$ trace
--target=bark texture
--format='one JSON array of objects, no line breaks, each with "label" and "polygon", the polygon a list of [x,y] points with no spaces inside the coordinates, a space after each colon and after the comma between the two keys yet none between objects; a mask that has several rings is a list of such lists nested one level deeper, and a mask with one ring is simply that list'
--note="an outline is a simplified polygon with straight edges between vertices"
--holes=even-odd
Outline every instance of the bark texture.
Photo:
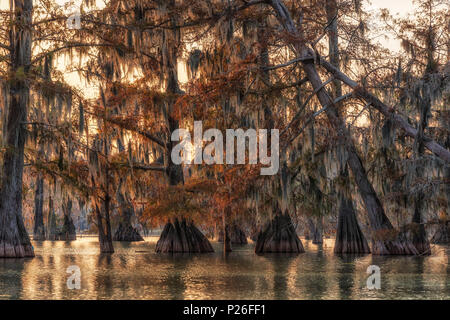
[{"label": "bark texture", "polygon": [[224,243],[223,250],[225,252],[232,252],[231,239],[230,234],[230,230],[229,232],[230,227],[227,225],[225,225],[223,233],[224,233],[223,245]]},{"label": "bark texture", "polygon": [[26,121],[30,94],[29,85],[26,80],[26,75],[29,71],[31,62],[31,47],[32,41],[31,30],[33,6],[33,0],[15,0],[10,2],[13,6],[13,21],[11,21],[10,40],[10,48],[11,66],[10,70],[11,77],[9,91],[10,100],[6,108],[7,116],[4,131],[5,150],[1,169],[0,194],[0,258],[13,258],[34,257],[34,251],[23,222],[22,211],[22,191],[24,156],[24,149],[26,137],[26,131],[22,124]]},{"label": "bark texture", "polygon": [[184,218],[180,223],[177,218],[173,223],[169,221],[165,226],[157,243],[155,251],[158,253],[201,253],[214,252],[214,251],[208,239],[196,228],[192,222],[187,222]]},{"label": "bark texture", "polygon": [[119,225],[113,237],[113,240],[116,241],[133,242],[144,241],[143,237],[140,235],[136,228],[135,228],[130,224],[132,223],[119,223]]},{"label": "bark texture", "polygon": [[46,239],[45,229],[44,222],[43,205],[44,199],[44,180],[40,174],[36,179],[35,199],[34,214],[34,222],[33,239],[36,241],[42,241]]},{"label": "bark texture", "polygon": [[132,205],[124,196],[121,192],[118,192],[117,197],[118,202],[120,206],[120,220],[119,225],[113,237],[113,241],[127,241],[129,242],[144,241],[144,240],[137,230],[133,227],[131,221],[134,214],[134,209]]},{"label": "bark texture", "polygon": [[61,231],[59,235],[59,240],[71,241],[76,240],[76,229],[71,216],[72,210],[72,200],[68,199],[63,205],[64,219],[63,226]]},{"label": "bark texture", "polygon": [[104,212],[105,217],[102,216],[101,209],[96,204],[96,210],[97,224],[99,236],[100,252],[109,254],[114,253],[114,249],[112,241],[111,229],[109,215],[109,201],[105,201],[104,204],[105,207]]},{"label": "bark texture", "polygon": [[48,240],[57,240],[58,238],[58,232],[56,220],[56,217],[54,209],[53,200],[51,195],[49,195],[49,208],[47,222],[48,220],[48,230],[47,232],[48,236]]},{"label": "bark texture", "polygon": [[[237,224],[233,223],[233,224],[229,226],[229,235],[231,242],[231,244],[236,244],[240,245],[248,243],[246,234],[245,233]],[[218,240],[219,242],[223,242],[223,231],[219,232]],[[255,240],[258,239],[256,235]]]},{"label": "bark texture", "polygon": [[448,221],[444,222],[439,223],[436,231],[431,241],[431,243],[436,244],[450,244],[450,225]]},{"label": "bark texture", "polygon": [[[438,221],[438,225],[436,230],[431,240],[431,243],[436,244],[450,244],[450,219],[449,219],[447,214],[443,211],[440,216]],[[450,168],[447,172],[448,173],[450,172]],[[447,189],[448,190],[450,189],[450,185]]]},{"label": "bark texture", "polygon": [[312,243],[315,244],[322,244],[323,242],[323,233],[322,218],[318,217],[315,223],[313,219],[314,218],[308,217],[308,221],[310,232],[312,236]]},{"label": "bark texture", "polygon": [[305,252],[302,244],[296,233],[290,217],[288,213],[282,214],[281,212],[276,215],[272,221],[268,223],[264,229],[258,235],[255,251],[257,254],[270,253],[301,253]]},{"label": "bark texture", "polygon": [[230,227],[228,221],[228,217],[229,211],[231,211],[228,207],[223,213],[223,227],[222,231],[223,237],[223,252],[225,253],[232,252],[231,240],[230,235]]},{"label": "bark texture", "polygon": [[353,205],[352,200],[346,197],[342,197],[341,199],[339,211],[337,232],[334,250],[334,253],[339,254],[359,254],[370,253],[370,249],[366,239],[359,226]]}]

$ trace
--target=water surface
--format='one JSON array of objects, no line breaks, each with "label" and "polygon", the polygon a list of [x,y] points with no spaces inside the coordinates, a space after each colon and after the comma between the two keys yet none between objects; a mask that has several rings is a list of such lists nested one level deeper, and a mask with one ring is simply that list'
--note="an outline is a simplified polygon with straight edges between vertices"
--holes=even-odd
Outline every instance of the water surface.
[{"label": "water surface", "polygon": [[[114,243],[116,251],[112,256],[99,254],[98,241],[90,236],[73,242],[55,241],[34,242],[36,258],[30,259],[0,259],[0,299],[450,299],[450,246],[433,246],[433,255],[426,257],[392,257],[365,255],[361,256],[337,256],[333,254],[333,240],[327,239],[323,245],[318,246],[302,239],[306,253],[298,255],[270,254],[259,256],[254,254],[254,244],[233,247],[233,252],[226,256],[221,253],[221,244],[212,241],[216,253],[191,255],[183,254],[172,255],[153,253],[157,237],[148,237],[144,243]],[[367,276],[366,271],[369,265],[378,265],[381,269],[381,290],[367,290],[366,285]],[[67,266],[78,265],[81,271],[81,290],[71,290],[67,288]]]}]

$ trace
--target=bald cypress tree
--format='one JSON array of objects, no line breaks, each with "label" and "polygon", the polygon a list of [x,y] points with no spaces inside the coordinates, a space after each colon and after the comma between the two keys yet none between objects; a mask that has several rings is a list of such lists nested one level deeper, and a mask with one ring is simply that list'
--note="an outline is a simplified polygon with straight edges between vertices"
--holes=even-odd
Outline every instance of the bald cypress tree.
[{"label": "bald cypress tree", "polygon": [[0,187],[0,258],[11,258],[34,257],[34,252],[29,237],[24,225],[22,215],[22,183],[24,159],[24,150],[26,138],[26,132],[24,127],[27,117],[27,112],[29,105],[30,87],[26,78],[30,70],[32,41],[31,29],[33,10],[33,0],[10,0],[9,43],[1,46],[9,51],[10,59],[9,71],[13,78],[9,83],[7,103],[4,109],[7,116],[4,125],[4,144],[6,150],[3,156]]}]

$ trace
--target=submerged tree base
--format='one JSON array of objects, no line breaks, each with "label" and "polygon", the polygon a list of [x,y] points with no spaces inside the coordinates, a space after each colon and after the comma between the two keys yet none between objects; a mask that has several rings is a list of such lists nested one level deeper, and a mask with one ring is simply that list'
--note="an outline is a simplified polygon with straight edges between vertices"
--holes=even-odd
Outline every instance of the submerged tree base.
[{"label": "submerged tree base", "polygon": [[288,213],[283,214],[277,214],[271,222],[267,224],[263,231],[259,233],[256,244],[255,251],[257,254],[268,253],[301,253],[305,252],[302,244],[296,233],[290,217]]},{"label": "submerged tree base", "polygon": [[158,253],[201,253],[214,252],[214,251],[208,239],[194,226],[193,222],[187,223],[185,219],[182,219],[181,224],[177,218],[173,223],[169,221],[165,226],[157,243],[155,251]]},{"label": "submerged tree base", "polygon": [[427,237],[425,228],[423,224],[417,223],[412,223],[410,227],[410,229],[408,233],[408,239],[412,239],[411,240],[416,249],[420,255],[429,255],[431,254],[431,250],[430,243]]},{"label": "submerged tree base", "polygon": [[375,255],[418,255],[420,254],[414,245],[412,241],[408,241],[403,235],[399,235],[393,239],[383,239],[379,237],[372,239],[372,254]]},{"label": "submerged tree base", "polygon": [[372,242],[372,254],[377,255],[419,255],[430,254],[431,252],[428,240],[426,237],[425,231],[423,225],[413,223],[405,227],[399,232],[394,229],[380,230],[373,235]]},{"label": "submerged tree base", "polygon": [[339,254],[359,254],[370,253],[370,249],[366,239],[359,226],[358,223],[351,199],[343,198],[341,201],[339,211],[338,225],[334,250],[334,253]]},{"label": "submerged tree base", "polygon": [[[314,222],[312,217],[308,217],[308,222],[310,229],[310,234],[312,234],[312,243],[315,244],[322,244],[323,242],[323,233],[321,219],[320,217],[317,218],[316,223]],[[311,240],[306,238],[305,238],[307,240]]]},{"label": "submerged tree base", "polygon": [[0,242],[0,258],[19,258],[34,257],[34,251],[32,245],[24,244],[26,245],[19,244],[15,245],[1,241]]},{"label": "submerged tree base", "polygon": [[113,237],[113,241],[117,241],[132,242],[144,241],[143,237],[142,237],[136,229],[131,225],[125,225],[121,223],[120,223],[118,228],[115,233]]},{"label": "submerged tree base", "polygon": [[[229,236],[231,240],[231,244],[237,244],[239,245],[248,243],[246,234],[244,232],[238,225],[234,224],[233,225],[229,227]],[[224,231],[220,230],[218,238],[218,242],[222,242],[224,241],[223,232]]]}]

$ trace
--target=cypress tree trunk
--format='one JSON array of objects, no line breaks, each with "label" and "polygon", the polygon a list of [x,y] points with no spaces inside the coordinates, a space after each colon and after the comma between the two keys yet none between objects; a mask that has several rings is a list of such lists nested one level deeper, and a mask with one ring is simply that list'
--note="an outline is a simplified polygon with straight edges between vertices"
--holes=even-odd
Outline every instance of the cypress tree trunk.
[{"label": "cypress tree trunk", "polygon": [[156,245],[155,251],[158,253],[199,253],[214,252],[214,251],[208,239],[196,228],[192,222],[188,222],[183,218],[181,222],[176,218],[173,223],[170,221],[166,224]]},{"label": "cypress tree trunk", "polygon": [[[214,251],[209,241],[194,224],[191,220],[188,224],[183,216],[181,219],[176,218],[173,223],[169,220],[165,226],[156,245],[155,251],[158,253],[179,253],[183,252],[188,253],[201,253],[214,252]],[[169,184],[172,186],[185,183],[181,166],[173,164],[169,159],[167,173],[169,180]],[[178,122],[173,119],[170,122],[178,128]],[[167,157],[170,159],[170,155],[172,148],[171,142]]]},{"label": "cypress tree trunk", "polygon": [[80,210],[80,217],[79,230],[82,231],[86,230],[88,226],[87,223],[87,213],[86,202],[81,197],[78,201],[79,206]]},{"label": "cypress tree trunk", "polygon": [[272,221],[268,223],[264,229],[259,233],[256,244],[255,251],[257,254],[270,253],[301,253],[305,252],[302,244],[296,233],[290,217],[288,213],[283,214],[279,209]]},{"label": "cypress tree trunk", "polygon": [[323,242],[323,232],[322,219],[321,217],[317,217],[316,222],[316,224],[311,217],[308,217],[308,221],[310,232],[311,235],[312,233],[312,243],[315,244],[322,244]]},{"label": "cypress tree trunk", "polygon": [[[236,244],[240,245],[248,243],[246,234],[245,233],[236,223],[234,223],[229,226],[229,235],[231,242],[231,244]],[[218,242],[222,242],[224,241],[223,233],[222,229],[219,233],[218,238]],[[257,239],[257,235],[256,234],[255,240]]]},{"label": "cypress tree trunk", "polygon": [[[103,253],[114,253],[114,248],[112,243],[112,239],[110,223],[109,216],[109,202],[107,198],[103,204],[105,217],[103,217],[100,208],[96,204],[96,212],[98,232],[99,236],[100,252]],[[105,223],[102,221],[105,220]]]},{"label": "cypress tree trunk", "polygon": [[[417,131],[414,148],[415,162],[415,169],[416,177],[419,179],[423,178],[425,168],[421,165],[421,161],[424,154],[425,145],[424,144],[424,131],[428,125],[428,118],[431,113],[431,96],[423,96],[417,106],[418,108],[420,119]],[[417,250],[421,254],[431,254],[430,244],[428,240],[424,224],[423,223],[423,206],[425,199],[424,191],[420,189],[414,200],[414,212],[412,220],[411,229],[407,231],[412,233],[412,241]],[[433,64],[433,50],[429,49],[429,66]],[[432,72],[432,70],[428,70],[425,72],[424,81],[428,81],[428,72]]]},{"label": "cypress tree trunk", "polygon": [[[171,133],[179,128],[179,122],[172,114],[174,107],[176,96],[184,93],[179,89],[177,67],[178,67],[177,54],[178,46],[180,43],[180,31],[177,26],[177,19],[174,15],[171,22],[173,28],[163,30],[163,37],[161,49],[161,54],[166,92],[174,96],[166,105],[167,122],[168,130]],[[213,252],[213,249],[209,241],[194,225],[192,221],[187,224],[185,219],[181,218],[182,222],[180,224],[177,217],[172,225],[170,219],[164,228],[156,247],[156,252]],[[166,173],[169,181],[169,185],[173,186],[181,184],[184,184],[184,179],[182,166],[174,164],[171,160],[171,156],[172,150],[175,145],[171,140],[170,134],[166,144],[165,164],[167,168]],[[164,6],[173,7],[175,2],[171,0],[164,3]],[[183,235],[190,234],[190,239]]]},{"label": "cypress tree trunk", "polygon": [[357,254],[370,253],[370,249],[368,245],[367,241],[358,224],[352,201],[352,200],[344,196],[341,196],[340,203],[338,221],[338,225],[334,250],[334,253],[339,254]]},{"label": "cypress tree trunk", "polygon": [[63,240],[68,241],[76,240],[76,230],[71,216],[72,208],[72,201],[73,200],[69,199],[63,205],[64,219],[62,231],[59,235],[59,240]]},{"label": "cypress tree trunk", "polygon": [[412,242],[415,247],[419,253],[419,254],[423,255],[427,255],[431,254],[431,250],[430,245],[426,232],[425,227],[422,221],[422,213],[421,215],[423,200],[423,194],[416,197],[415,202],[415,208],[411,226],[409,232],[413,233],[412,234]]},{"label": "cypress tree trunk", "polygon": [[[449,211],[450,205],[450,183],[447,183],[444,188],[447,201],[446,206],[441,213],[439,219],[438,223],[439,223],[436,231],[432,238],[431,243],[436,244],[450,244],[450,220],[445,210]],[[445,179],[450,182],[450,166],[445,167]],[[448,149],[450,149],[450,136],[448,136],[444,142],[444,146]],[[449,121],[445,121],[444,124],[450,125],[450,118]]]},{"label": "cypress tree trunk", "polygon": [[[344,142],[348,156],[347,162],[353,174],[368,215],[372,230],[372,253],[379,255],[414,255],[419,253],[411,242],[399,236],[399,234],[393,227],[385,213],[382,205],[374,189],[367,176],[366,172],[350,134],[334,102],[323,87],[323,84],[315,67],[313,58],[310,60],[306,59],[302,61],[303,67],[308,79],[316,93],[319,101],[325,111],[330,123],[335,130],[340,141]],[[277,15],[279,21],[288,33],[294,35],[292,43],[296,52],[299,57],[303,57],[314,56],[314,54],[302,41],[303,37],[299,33],[287,9],[281,0],[271,0],[270,3]]]},{"label": "cypress tree trunk", "polygon": [[304,236],[305,240],[311,240],[310,230],[307,228],[305,228],[304,232]]},{"label": "cypress tree trunk", "polygon": [[36,179],[35,200],[34,213],[34,228],[33,239],[38,241],[42,241],[46,239],[44,221],[43,213],[44,191],[44,181],[40,173]]},{"label": "cypress tree trunk", "polygon": [[[338,8],[336,0],[327,0],[325,7],[327,15],[328,25],[329,23],[328,29],[329,51],[330,63],[338,69],[340,69],[340,64],[338,30]],[[337,98],[342,95],[342,86],[340,81],[336,79],[333,81],[334,93],[334,97]]]},{"label": "cypress tree trunk", "polygon": [[[351,197],[347,197],[343,191],[339,191],[339,197],[340,201],[337,231],[334,252],[337,253],[347,253],[351,254],[370,253],[370,249],[368,245],[367,241],[359,227],[356,214],[353,205]],[[336,0],[327,0],[326,5],[327,18],[329,25],[328,30],[330,63],[339,70],[340,64],[338,30],[338,8]],[[342,170],[340,170],[340,177],[342,180],[345,188],[348,192],[350,185],[350,180],[348,174],[347,166]],[[342,89],[341,82],[337,79],[333,81],[334,97],[335,99],[342,96]]]},{"label": "cypress tree trunk", "polygon": [[137,230],[132,226],[131,220],[134,213],[134,209],[132,205],[129,201],[125,199],[124,195],[120,192],[117,193],[117,198],[120,208],[119,207],[120,213],[120,220],[118,228],[115,233],[113,239],[115,241],[127,241],[131,242],[140,241],[144,241],[144,240]]},{"label": "cypress tree trunk", "polygon": [[259,233],[260,233],[260,228],[257,226],[255,226],[254,229],[253,228],[250,235],[250,239],[255,242],[257,241]]},{"label": "cypress tree trunk", "polygon": [[34,251],[23,222],[22,211],[22,189],[25,139],[26,131],[23,127],[23,123],[26,122],[29,99],[29,86],[26,80],[26,76],[29,71],[31,60],[31,30],[33,5],[32,0],[12,0],[14,8],[10,8],[13,13],[13,21],[11,21],[10,40],[11,66],[10,73],[13,78],[10,82],[10,101],[7,107],[7,119],[5,124],[5,140],[6,148],[1,169],[0,194],[0,258],[13,258],[34,257]]},{"label": "cypress tree trunk", "polygon": [[227,253],[228,252],[232,252],[231,244],[231,240],[229,232],[229,226],[227,222],[227,210],[224,210],[223,215],[223,234],[224,238],[223,241],[224,245],[223,248],[223,252]]},{"label": "cypress tree trunk", "polygon": [[49,195],[49,207],[47,223],[48,225],[48,233],[47,231],[48,236],[48,240],[57,240],[58,238],[58,232],[56,222],[56,217],[54,209],[53,200],[51,195]]},{"label": "cypress tree trunk", "polygon": [[439,220],[439,221],[437,229],[431,241],[431,243],[436,244],[450,244],[450,221],[444,213]]},{"label": "cypress tree trunk", "polygon": [[[450,183],[447,183],[444,190],[446,195],[447,201],[447,207],[441,212],[438,223],[439,223],[436,231],[432,238],[431,243],[436,244],[450,244],[450,219],[448,218],[448,214],[444,210],[448,210],[450,207]],[[450,166],[445,169],[445,177],[449,182],[450,178]],[[448,136],[445,145],[448,149],[450,146],[450,136]]]}]

